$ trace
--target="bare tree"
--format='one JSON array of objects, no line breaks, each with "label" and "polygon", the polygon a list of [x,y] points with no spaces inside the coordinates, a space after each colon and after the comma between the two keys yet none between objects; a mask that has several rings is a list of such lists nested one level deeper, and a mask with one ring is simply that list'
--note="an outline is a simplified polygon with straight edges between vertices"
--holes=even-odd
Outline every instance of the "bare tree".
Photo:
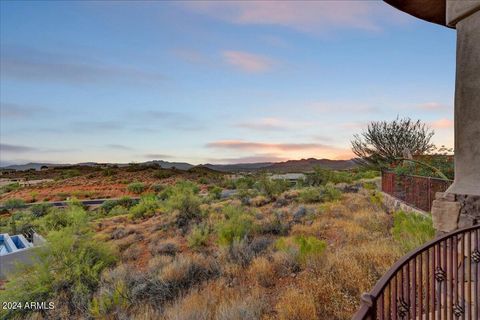
[{"label": "bare tree", "polygon": [[435,132],[419,120],[414,121],[409,118],[405,118],[401,119],[397,117],[394,121],[381,121],[369,123],[367,129],[360,134],[356,134],[351,142],[354,154],[358,157],[357,161],[361,164],[378,168],[384,167],[400,158],[403,158],[406,152],[415,155],[428,153],[435,147],[430,141]]}]

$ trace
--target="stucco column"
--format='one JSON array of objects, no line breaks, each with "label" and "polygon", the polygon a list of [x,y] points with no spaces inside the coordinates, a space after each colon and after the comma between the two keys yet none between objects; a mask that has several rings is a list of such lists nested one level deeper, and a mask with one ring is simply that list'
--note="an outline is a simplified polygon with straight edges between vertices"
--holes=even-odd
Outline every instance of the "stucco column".
[{"label": "stucco column", "polygon": [[446,8],[447,24],[457,30],[456,84],[455,91],[455,182],[446,192],[461,195],[469,195],[480,196],[480,1],[456,0],[448,0]]}]

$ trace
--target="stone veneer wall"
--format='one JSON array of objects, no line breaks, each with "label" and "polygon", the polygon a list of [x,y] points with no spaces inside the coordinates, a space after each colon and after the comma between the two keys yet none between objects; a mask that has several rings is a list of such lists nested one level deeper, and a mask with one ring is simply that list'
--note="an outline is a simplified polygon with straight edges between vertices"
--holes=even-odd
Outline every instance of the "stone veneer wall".
[{"label": "stone veneer wall", "polygon": [[456,199],[460,204],[460,212],[458,222],[458,228],[463,228],[475,225],[480,223],[480,196],[456,195]]}]

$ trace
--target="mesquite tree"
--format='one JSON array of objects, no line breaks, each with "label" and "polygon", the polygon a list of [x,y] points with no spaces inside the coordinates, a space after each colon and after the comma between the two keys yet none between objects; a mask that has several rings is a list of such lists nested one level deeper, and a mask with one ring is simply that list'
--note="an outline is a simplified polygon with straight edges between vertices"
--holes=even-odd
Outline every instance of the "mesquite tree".
[{"label": "mesquite tree", "polygon": [[404,157],[405,152],[409,152],[413,155],[425,154],[432,150],[434,146],[430,141],[435,132],[419,120],[414,121],[409,118],[405,118],[401,119],[397,117],[394,121],[378,121],[369,123],[367,129],[360,134],[354,135],[354,139],[351,141],[353,153],[358,157],[357,161],[361,164],[378,168],[384,167],[400,158]]}]

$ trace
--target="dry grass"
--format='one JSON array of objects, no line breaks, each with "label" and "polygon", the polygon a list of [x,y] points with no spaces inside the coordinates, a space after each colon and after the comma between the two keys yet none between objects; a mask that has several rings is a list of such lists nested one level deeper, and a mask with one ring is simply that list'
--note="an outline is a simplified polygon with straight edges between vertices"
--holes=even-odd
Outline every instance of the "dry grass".
[{"label": "dry grass", "polygon": [[276,310],[278,314],[278,318],[281,320],[313,320],[317,319],[317,309],[314,300],[312,296],[301,291],[295,288],[290,288],[283,292],[276,306]]},{"label": "dry grass", "polygon": [[267,258],[263,257],[258,257],[253,260],[251,264],[248,272],[250,277],[251,277],[255,280],[257,284],[263,287],[272,287],[275,283],[275,269],[271,262]]}]

